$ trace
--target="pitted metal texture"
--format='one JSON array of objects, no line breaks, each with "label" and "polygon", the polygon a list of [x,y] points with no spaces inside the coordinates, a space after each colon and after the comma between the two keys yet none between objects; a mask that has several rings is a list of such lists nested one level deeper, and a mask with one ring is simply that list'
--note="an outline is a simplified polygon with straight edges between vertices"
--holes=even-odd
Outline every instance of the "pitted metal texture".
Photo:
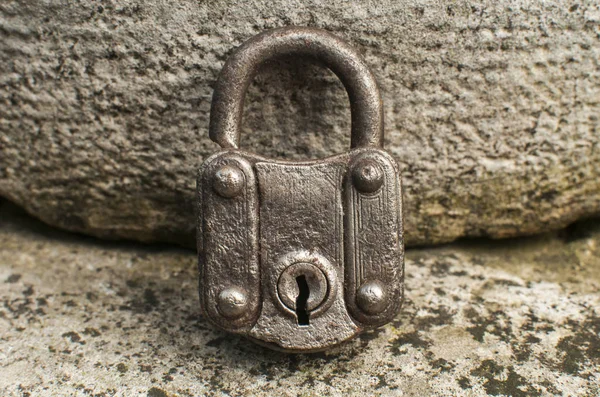
[{"label": "pitted metal texture", "polygon": [[[215,89],[211,111],[210,136],[223,149],[206,160],[199,171],[197,184],[199,221],[197,233],[200,279],[200,301],[203,314],[215,325],[227,331],[241,334],[275,349],[296,352],[306,352],[322,350],[350,339],[365,329],[376,327],[393,320],[403,301],[404,257],[401,179],[396,161],[382,148],[383,136],[382,103],[375,79],[358,53],[334,35],[314,28],[288,27],[264,32],[246,42],[234,52],[224,66]],[[262,64],[279,56],[307,57],[324,64],[336,73],[348,91],[352,114],[351,151],[321,160],[293,161],[272,160],[238,149],[244,96],[247,87]]]}]

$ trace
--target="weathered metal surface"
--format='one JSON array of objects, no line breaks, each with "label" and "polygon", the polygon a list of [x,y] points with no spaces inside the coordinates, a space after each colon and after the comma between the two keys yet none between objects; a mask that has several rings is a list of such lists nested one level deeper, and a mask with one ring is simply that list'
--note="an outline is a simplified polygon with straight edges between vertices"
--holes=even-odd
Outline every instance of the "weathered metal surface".
[{"label": "weathered metal surface", "polygon": [[[234,52],[223,68],[214,92],[209,136],[224,149],[205,161],[198,176],[198,238],[201,308],[207,318],[220,328],[244,335],[273,348],[301,352],[321,350],[348,340],[363,330],[381,325],[394,318],[403,300],[404,258],[401,181],[398,168],[393,158],[382,149],[383,136],[382,103],[376,83],[366,64],[352,48],[331,34],[314,28],[289,27],[268,31],[249,40]],[[238,149],[245,90],[262,64],[273,58],[290,55],[310,58],[323,63],[336,73],[348,91],[352,114],[351,150],[347,153],[320,160],[296,162],[267,159]]]},{"label": "weathered metal surface", "polygon": [[398,253],[403,251],[402,230],[402,206],[399,173],[394,160],[383,152],[368,151],[358,155],[351,160],[345,187],[345,229],[346,269],[345,289],[347,306],[355,319],[367,324],[378,325],[386,323],[398,310],[403,297],[403,267],[397,265]]},{"label": "weathered metal surface", "polygon": [[[202,284],[200,299],[208,317],[220,327],[231,330],[239,330],[255,321],[260,311],[260,275],[258,257],[258,195],[254,172],[250,163],[239,156],[228,154],[209,160],[201,175],[202,183],[206,188],[199,192],[202,196],[200,201],[203,206],[203,262],[209,265],[200,267],[200,277]],[[238,178],[220,179],[226,169],[235,172]],[[224,191],[232,192],[234,184],[238,190],[237,196],[222,196]]]}]

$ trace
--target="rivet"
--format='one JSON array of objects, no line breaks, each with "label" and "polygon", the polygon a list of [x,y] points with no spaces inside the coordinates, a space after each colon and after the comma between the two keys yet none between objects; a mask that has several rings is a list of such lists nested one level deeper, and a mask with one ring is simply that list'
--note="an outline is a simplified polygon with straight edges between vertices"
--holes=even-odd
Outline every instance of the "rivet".
[{"label": "rivet", "polygon": [[379,280],[372,280],[371,281],[367,281],[361,285],[357,292],[356,302],[363,311],[369,314],[377,314],[383,311],[387,305],[387,299],[384,286]]},{"label": "rivet", "polygon": [[231,198],[237,196],[243,189],[245,182],[243,172],[237,167],[229,165],[224,165],[217,170],[214,176],[213,185],[214,190],[221,196],[227,198]]},{"label": "rivet", "polygon": [[219,293],[217,303],[219,312],[225,317],[232,319],[238,318],[245,312],[248,305],[248,300],[246,292],[241,288],[235,286],[226,288]]},{"label": "rivet", "polygon": [[369,159],[363,159],[356,164],[352,171],[352,180],[357,189],[365,193],[372,193],[378,190],[383,183],[384,175],[382,170],[379,164],[373,160]]}]

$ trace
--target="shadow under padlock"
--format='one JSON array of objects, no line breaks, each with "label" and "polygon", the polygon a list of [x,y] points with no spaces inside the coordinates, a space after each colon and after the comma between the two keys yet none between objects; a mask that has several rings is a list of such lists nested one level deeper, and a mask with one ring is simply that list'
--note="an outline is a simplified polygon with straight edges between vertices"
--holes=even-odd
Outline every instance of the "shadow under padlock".
[{"label": "shadow under padlock", "polygon": [[[255,37],[237,49],[224,66],[215,90],[211,112],[210,137],[224,149],[205,161],[198,175],[200,299],[202,310],[209,320],[223,329],[244,335],[271,347],[288,351],[316,351],[338,344],[355,336],[363,330],[381,325],[391,320],[400,308],[403,296],[402,200],[400,177],[395,160],[382,149],[383,127],[380,95],[372,74],[355,51],[335,36],[317,29],[292,27],[272,30]],[[293,55],[319,59],[338,75],[349,93],[352,113],[351,151],[321,160],[303,161],[272,160],[238,149],[240,121],[246,88],[262,63],[279,55]]]}]

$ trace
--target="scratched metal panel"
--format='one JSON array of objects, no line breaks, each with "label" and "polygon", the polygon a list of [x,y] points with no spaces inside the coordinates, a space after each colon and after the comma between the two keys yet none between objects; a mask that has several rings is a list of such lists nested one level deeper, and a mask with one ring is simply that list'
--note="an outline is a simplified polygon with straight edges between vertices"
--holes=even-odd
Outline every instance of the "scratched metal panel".
[{"label": "scratched metal panel", "polygon": [[[404,261],[402,218],[398,215],[402,213],[401,185],[395,161],[383,151],[370,151],[358,154],[351,161],[349,166],[350,170],[360,161],[366,159],[374,160],[383,170],[383,184],[380,189],[373,193],[362,193],[354,184],[350,172],[345,179],[345,234],[346,266],[345,293],[347,306],[354,319],[366,325],[374,326],[389,322],[399,309],[403,297]],[[364,282],[377,280],[383,283],[388,300],[387,306],[379,314],[369,314],[360,309],[356,302],[356,292]]]},{"label": "scratched metal panel", "polygon": [[343,268],[343,217],[341,192],[342,180],[345,170],[343,165],[335,164],[299,165],[275,163],[260,163],[256,164],[260,191],[261,247],[262,261],[267,268],[271,268],[270,264],[290,252],[301,250],[317,251],[338,268]]},{"label": "scratched metal panel", "polygon": [[[203,285],[201,297],[201,307],[211,320],[226,329],[238,332],[247,331],[259,316],[261,304],[260,275],[258,256],[258,199],[256,179],[251,165],[245,158],[232,154],[226,154],[218,157],[205,166],[201,174],[201,191],[202,231],[204,244],[199,263],[201,276],[200,281]],[[242,287],[248,294],[248,308],[241,317],[233,320],[224,318],[219,312],[216,299],[221,291],[229,286]],[[244,177],[244,187],[238,196],[230,198],[225,198],[216,193],[212,187],[215,171],[225,165],[233,165],[241,170]]]}]

